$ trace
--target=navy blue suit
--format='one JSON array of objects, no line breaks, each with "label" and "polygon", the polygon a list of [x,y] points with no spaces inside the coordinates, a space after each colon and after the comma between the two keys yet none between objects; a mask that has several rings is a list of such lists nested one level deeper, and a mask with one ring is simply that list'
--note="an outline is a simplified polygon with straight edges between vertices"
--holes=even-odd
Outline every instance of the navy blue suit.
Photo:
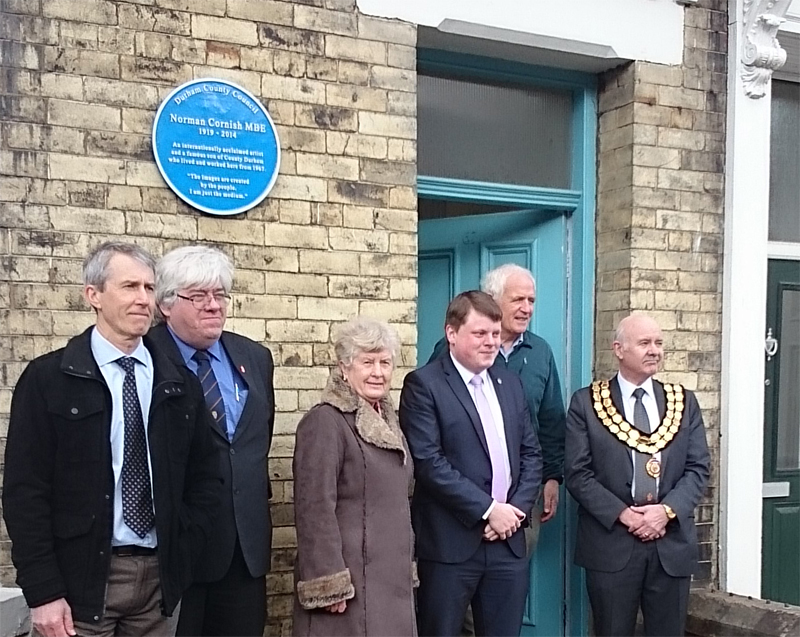
[{"label": "navy blue suit", "polygon": [[[472,601],[478,635],[519,634],[527,588],[527,566],[525,540],[521,529],[506,540],[491,542],[482,539],[486,523],[483,516],[491,504],[492,469],[482,424],[469,391],[449,356],[444,356],[406,376],[400,400],[400,422],[414,460],[416,484],[412,504],[412,520],[416,536],[416,554],[419,561],[420,579],[418,624],[420,635],[459,635],[467,605]],[[538,495],[542,476],[541,449],[535,432],[531,427],[524,390],[518,376],[505,370],[492,368],[489,373],[502,412],[512,481],[506,501],[524,512],[530,511]]]}]

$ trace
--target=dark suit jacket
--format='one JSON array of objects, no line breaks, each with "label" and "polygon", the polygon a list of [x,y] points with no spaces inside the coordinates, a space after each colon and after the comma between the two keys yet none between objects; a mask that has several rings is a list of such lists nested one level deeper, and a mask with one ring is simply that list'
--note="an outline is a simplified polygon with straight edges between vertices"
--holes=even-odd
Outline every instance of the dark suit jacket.
[{"label": "dark suit jacket", "polygon": [[[416,536],[418,558],[448,563],[460,563],[472,556],[480,544],[486,523],[482,517],[491,504],[492,467],[481,422],[470,393],[449,356],[445,356],[407,375],[400,399],[400,422],[414,460],[416,482],[412,503],[412,519]],[[502,411],[512,478],[508,502],[524,512],[531,510],[539,491],[542,473],[541,451],[537,437],[530,423],[524,391],[518,375],[492,368],[489,372]],[[523,533],[519,531],[506,540],[517,557],[526,555]]]},{"label": "dark suit jacket", "polygon": [[[223,332],[221,341],[231,361],[248,386],[247,400],[232,441],[228,441],[226,433],[209,418],[225,482],[219,515],[216,520],[208,545],[209,549],[196,570],[195,580],[199,582],[212,582],[222,578],[230,566],[237,535],[249,570],[254,578],[269,572],[272,529],[268,500],[271,494],[267,461],[273,430],[274,416],[273,364],[271,351],[250,339],[228,332]],[[184,361],[174,340],[163,323],[152,328],[148,335],[177,364],[184,366]]]},{"label": "dark suit jacket", "polygon": [[[633,470],[630,448],[615,437],[599,420],[594,412],[591,390],[587,386],[573,395],[567,418],[566,456],[565,471],[567,488],[579,504],[575,563],[588,569],[609,572],[622,570],[629,561],[635,542],[639,541],[618,519],[619,514],[633,503],[631,489]],[[669,575],[679,577],[689,576],[694,570],[698,554],[694,512],[708,482],[710,461],[701,412],[693,393],[685,389],[684,410],[679,431],[669,445],[661,451],[662,472],[659,482],[659,502],[671,507],[678,516],[667,524],[665,537],[655,541],[662,566]],[[654,392],[661,419],[667,410],[663,384],[654,380]],[[623,403],[618,382],[614,376],[610,384],[611,398],[619,413],[624,414]]]}]

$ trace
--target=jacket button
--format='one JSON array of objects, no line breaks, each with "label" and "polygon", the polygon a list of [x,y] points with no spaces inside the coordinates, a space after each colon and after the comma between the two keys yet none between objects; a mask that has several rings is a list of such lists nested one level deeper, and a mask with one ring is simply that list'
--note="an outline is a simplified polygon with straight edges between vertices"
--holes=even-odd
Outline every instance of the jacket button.
[{"label": "jacket button", "polygon": [[231,447],[230,449],[230,453],[231,455],[235,455],[235,449]]},{"label": "jacket button", "polygon": [[78,408],[74,407],[70,410],[73,415],[77,415],[79,412]]},{"label": "jacket button", "polygon": [[105,552],[104,551],[100,551],[99,554],[101,557],[105,555]]},{"label": "jacket button", "polygon": [[238,488],[236,489],[234,489],[234,495],[239,495],[240,491]]},{"label": "jacket button", "polygon": [[98,615],[94,615],[96,616],[93,616],[93,620],[95,621],[99,621],[99,619],[100,619]]},{"label": "jacket button", "polygon": [[110,495],[108,494],[106,494],[105,497],[106,500],[110,500]]}]

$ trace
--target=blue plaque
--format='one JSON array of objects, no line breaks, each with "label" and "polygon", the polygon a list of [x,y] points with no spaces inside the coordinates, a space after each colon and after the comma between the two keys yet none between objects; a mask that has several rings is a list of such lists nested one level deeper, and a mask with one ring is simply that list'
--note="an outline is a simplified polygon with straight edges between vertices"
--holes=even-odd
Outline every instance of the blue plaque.
[{"label": "blue plaque", "polygon": [[171,189],[188,204],[206,213],[217,215],[234,215],[254,207],[266,197],[276,180],[280,163],[280,147],[274,123],[263,105],[248,91],[225,80],[207,78],[190,81],[176,88],[159,107],[153,127],[153,151],[160,172]]}]

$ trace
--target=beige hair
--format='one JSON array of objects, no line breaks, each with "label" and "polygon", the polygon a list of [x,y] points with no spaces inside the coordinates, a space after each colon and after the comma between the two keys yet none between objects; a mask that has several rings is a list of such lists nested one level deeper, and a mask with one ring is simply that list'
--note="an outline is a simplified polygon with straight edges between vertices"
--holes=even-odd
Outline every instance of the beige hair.
[{"label": "beige hair", "polygon": [[339,328],[334,345],[336,360],[346,366],[350,365],[355,357],[361,352],[375,352],[386,349],[391,353],[393,363],[399,354],[400,344],[399,338],[395,330],[386,323],[368,317],[358,316],[346,322]]}]

